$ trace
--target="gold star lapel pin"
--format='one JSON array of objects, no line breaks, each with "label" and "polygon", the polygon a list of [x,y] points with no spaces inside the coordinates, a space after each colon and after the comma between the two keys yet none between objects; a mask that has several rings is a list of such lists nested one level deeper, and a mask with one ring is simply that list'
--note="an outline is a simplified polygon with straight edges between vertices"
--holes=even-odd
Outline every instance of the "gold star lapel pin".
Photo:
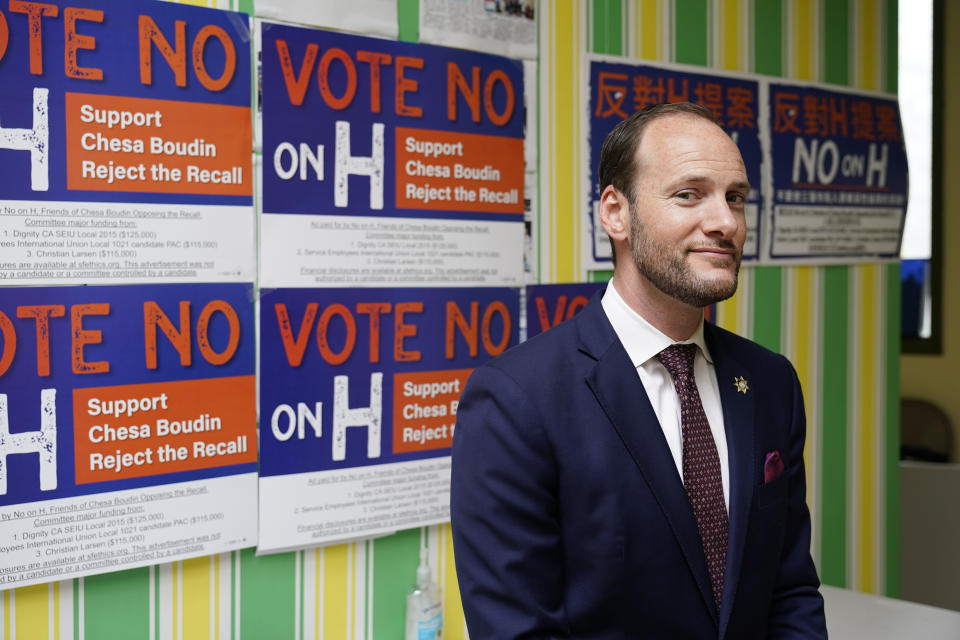
[{"label": "gold star lapel pin", "polygon": [[734,379],[734,385],[737,391],[746,394],[749,389],[748,383],[744,378],[740,376],[736,376]]}]

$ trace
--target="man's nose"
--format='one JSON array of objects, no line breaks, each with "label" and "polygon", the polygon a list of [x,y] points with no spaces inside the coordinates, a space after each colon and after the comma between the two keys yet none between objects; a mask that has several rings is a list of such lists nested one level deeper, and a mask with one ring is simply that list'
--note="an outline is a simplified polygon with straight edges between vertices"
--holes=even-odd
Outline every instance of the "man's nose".
[{"label": "man's nose", "polygon": [[734,236],[742,223],[742,217],[739,212],[733,209],[727,199],[726,193],[710,199],[704,223],[704,232],[708,235],[729,238]]}]

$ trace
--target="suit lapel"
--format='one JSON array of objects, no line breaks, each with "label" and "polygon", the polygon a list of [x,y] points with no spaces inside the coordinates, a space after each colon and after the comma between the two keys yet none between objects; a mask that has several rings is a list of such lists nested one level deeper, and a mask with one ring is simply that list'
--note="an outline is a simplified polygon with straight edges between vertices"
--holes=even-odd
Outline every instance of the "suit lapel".
[{"label": "suit lapel", "polygon": [[662,430],[637,373],[626,352],[617,338],[600,305],[598,296],[577,316],[581,339],[581,350],[598,361],[586,376],[586,381],[609,419],[611,425],[639,469],[678,540],[687,563],[697,583],[706,607],[716,616],[710,579],[696,523],[688,498]]},{"label": "suit lapel", "polygon": [[728,450],[730,482],[729,530],[727,562],[720,618],[720,637],[723,637],[731,612],[742,567],[745,541],[748,526],[753,490],[755,483],[755,389],[748,389],[743,394],[734,383],[735,378],[743,377],[749,386],[755,381],[748,367],[740,363],[716,328],[708,323],[705,327],[705,338],[713,360],[720,393]]}]

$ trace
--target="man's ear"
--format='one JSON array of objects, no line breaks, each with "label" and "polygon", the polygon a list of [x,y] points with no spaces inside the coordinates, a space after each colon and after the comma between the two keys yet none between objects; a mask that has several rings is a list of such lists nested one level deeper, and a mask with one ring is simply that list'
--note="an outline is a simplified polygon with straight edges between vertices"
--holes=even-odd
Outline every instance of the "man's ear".
[{"label": "man's ear", "polygon": [[612,185],[608,185],[601,195],[598,212],[601,225],[610,238],[616,243],[627,242],[629,235],[630,214],[629,203],[625,195]]}]

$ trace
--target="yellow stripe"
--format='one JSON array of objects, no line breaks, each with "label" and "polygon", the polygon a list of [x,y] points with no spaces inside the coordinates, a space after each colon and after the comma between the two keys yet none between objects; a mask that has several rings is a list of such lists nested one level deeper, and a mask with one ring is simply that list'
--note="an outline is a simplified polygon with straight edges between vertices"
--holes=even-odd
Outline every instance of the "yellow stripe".
[{"label": "yellow stripe", "polygon": [[729,70],[735,70],[739,69],[740,53],[740,44],[744,40],[740,33],[740,11],[739,0],[720,0],[719,17],[721,21],[720,30],[722,41],[722,52],[720,64],[721,68]]},{"label": "yellow stripe", "polygon": [[354,591],[356,583],[356,564],[355,560],[356,548],[356,543],[350,543],[346,545],[347,547],[347,567],[346,572],[348,579],[347,586],[345,593],[347,600],[346,614],[347,616],[347,638],[353,638],[356,633],[354,626],[355,617],[355,605],[356,599],[354,595]]},{"label": "yellow stripe", "polygon": [[793,5],[794,41],[793,53],[795,73],[797,78],[803,80],[814,80],[814,48],[815,44],[813,14],[816,6],[814,0],[795,0]]},{"label": "yellow stripe", "polygon": [[859,86],[866,89],[875,90],[879,88],[876,81],[876,58],[878,53],[876,49],[877,37],[876,29],[877,21],[877,5],[876,0],[860,0],[857,21],[860,37],[859,41],[860,49],[857,56],[860,74],[859,81]]},{"label": "yellow stripe", "polygon": [[557,98],[554,104],[555,114],[554,131],[556,152],[551,160],[557,168],[557,181],[553,195],[554,207],[556,214],[556,246],[552,248],[557,258],[556,273],[558,282],[572,282],[577,281],[572,258],[575,243],[574,236],[580,236],[575,213],[581,209],[576,198],[575,186],[580,178],[576,169],[579,165],[574,154],[574,130],[580,101],[576,95],[574,83],[576,58],[575,47],[579,44],[575,35],[577,28],[575,14],[579,1],[555,6],[556,16],[556,27],[553,35],[557,44],[555,62],[558,72],[555,77],[555,89]]},{"label": "yellow stripe", "polygon": [[371,610],[366,606],[371,592],[367,585],[372,585],[372,564],[369,562],[370,558],[369,551],[373,545],[370,540],[354,543],[354,586],[352,591],[354,595],[353,608],[357,626],[353,633],[354,637],[368,638],[367,625],[370,620]]},{"label": "yellow stripe", "polygon": [[17,588],[15,598],[16,606],[16,637],[21,638],[48,638],[48,588],[46,584]]},{"label": "yellow stripe", "polygon": [[338,640],[347,637],[348,601],[348,579],[349,545],[345,544],[331,547],[327,547],[323,549],[324,578],[323,596],[324,600],[323,633],[324,637]]},{"label": "yellow stripe", "polygon": [[464,633],[465,623],[455,569],[451,526],[449,524],[441,526],[442,543],[444,551],[443,577],[444,619],[444,637],[448,640],[464,640]]},{"label": "yellow stripe", "polygon": [[182,561],[181,565],[182,575],[182,594],[183,640],[208,640],[210,635],[210,562],[208,557],[201,557]]},{"label": "yellow stripe", "polygon": [[319,600],[323,594],[321,590],[320,582],[323,578],[326,559],[324,555],[323,549],[314,549],[315,553],[316,563],[313,588],[315,589],[317,601],[313,608],[313,628],[316,630],[317,636],[315,640],[320,640],[320,630],[323,629],[320,613],[323,609],[323,603]]},{"label": "yellow stripe", "polygon": [[739,291],[735,296],[727,300],[718,303],[717,308],[717,314],[718,316],[716,324],[722,328],[732,332],[737,332],[737,327],[739,311],[738,307]]},{"label": "yellow stripe", "polygon": [[53,617],[53,638],[60,638],[60,583],[58,582],[52,584],[52,595]]},{"label": "yellow stripe", "polygon": [[220,629],[220,596],[221,592],[220,577],[220,557],[218,553],[211,557],[211,569],[213,573],[213,593],[212,602],[213,628],[215,631],[215,637],[219,637]]},{"label": "yellow stripe", "polygon": [[11,612],[10,601],[13,591],[0,592],[0,596],[3,600],[3,622],[4,620],[3,628],[4,638],[9,638],[11,634],[10,623],[10,618]]},{"label": "yellow stripe", "polygon": [[860,429],[857,449],[860,458],[857,502],[859,539],[854,544],[858,558],[858,586],[860,590],[872,593],[876,591],[875,578],[875,565],[876,547],[874,525],[875,519],[876,465],[876,437],[878,428],[875,418],[874,390],[876,358],[876,328],[874,320],[877,265],[869,264],[856,267],[861,273],[860,298],[857,305],[859,314],[858,323],[859,353],[860,359],[857,403],[860,411]]},{"label": "yellow stripe", "polygon": [[178,601],[177,597],[178,593],[178,571],[181,563],[174,561],[171,565],[171,590],[172,634],[173,638],[177,640],[179,627],[178,620],[178,616],[182,614],[178,609]]},{"label": "yellow stripe", "polygon": [[549,82],[548,86],[543,93],[549,96],[548,104],[541,103],[540,111],[543,118],[540,129],[541,136],[546,138],[547,151],[546,157],[542,158],[541,169],[547,173],[547,186],[546,195],[540,199],[542,219],[548,219],[546,246],[541,246],[540,251],[546,255],[548,267],[540,282],[556,282],[556,246],[557,220],[555,202],[556,174],[556,158],[553,105],[557,103],[556,86],[556,39],[555,35],[556,7],[545,6],[546,39],[548,73],[545,74]]},{"label": "yellow stripe", "polygon": [[637,32],[641,38],[641,56],[644,58],[654,60],[658,58],[659,43],[659,26],[660,22],[659,9],[659,0],[640,0],[641,27]]}]

